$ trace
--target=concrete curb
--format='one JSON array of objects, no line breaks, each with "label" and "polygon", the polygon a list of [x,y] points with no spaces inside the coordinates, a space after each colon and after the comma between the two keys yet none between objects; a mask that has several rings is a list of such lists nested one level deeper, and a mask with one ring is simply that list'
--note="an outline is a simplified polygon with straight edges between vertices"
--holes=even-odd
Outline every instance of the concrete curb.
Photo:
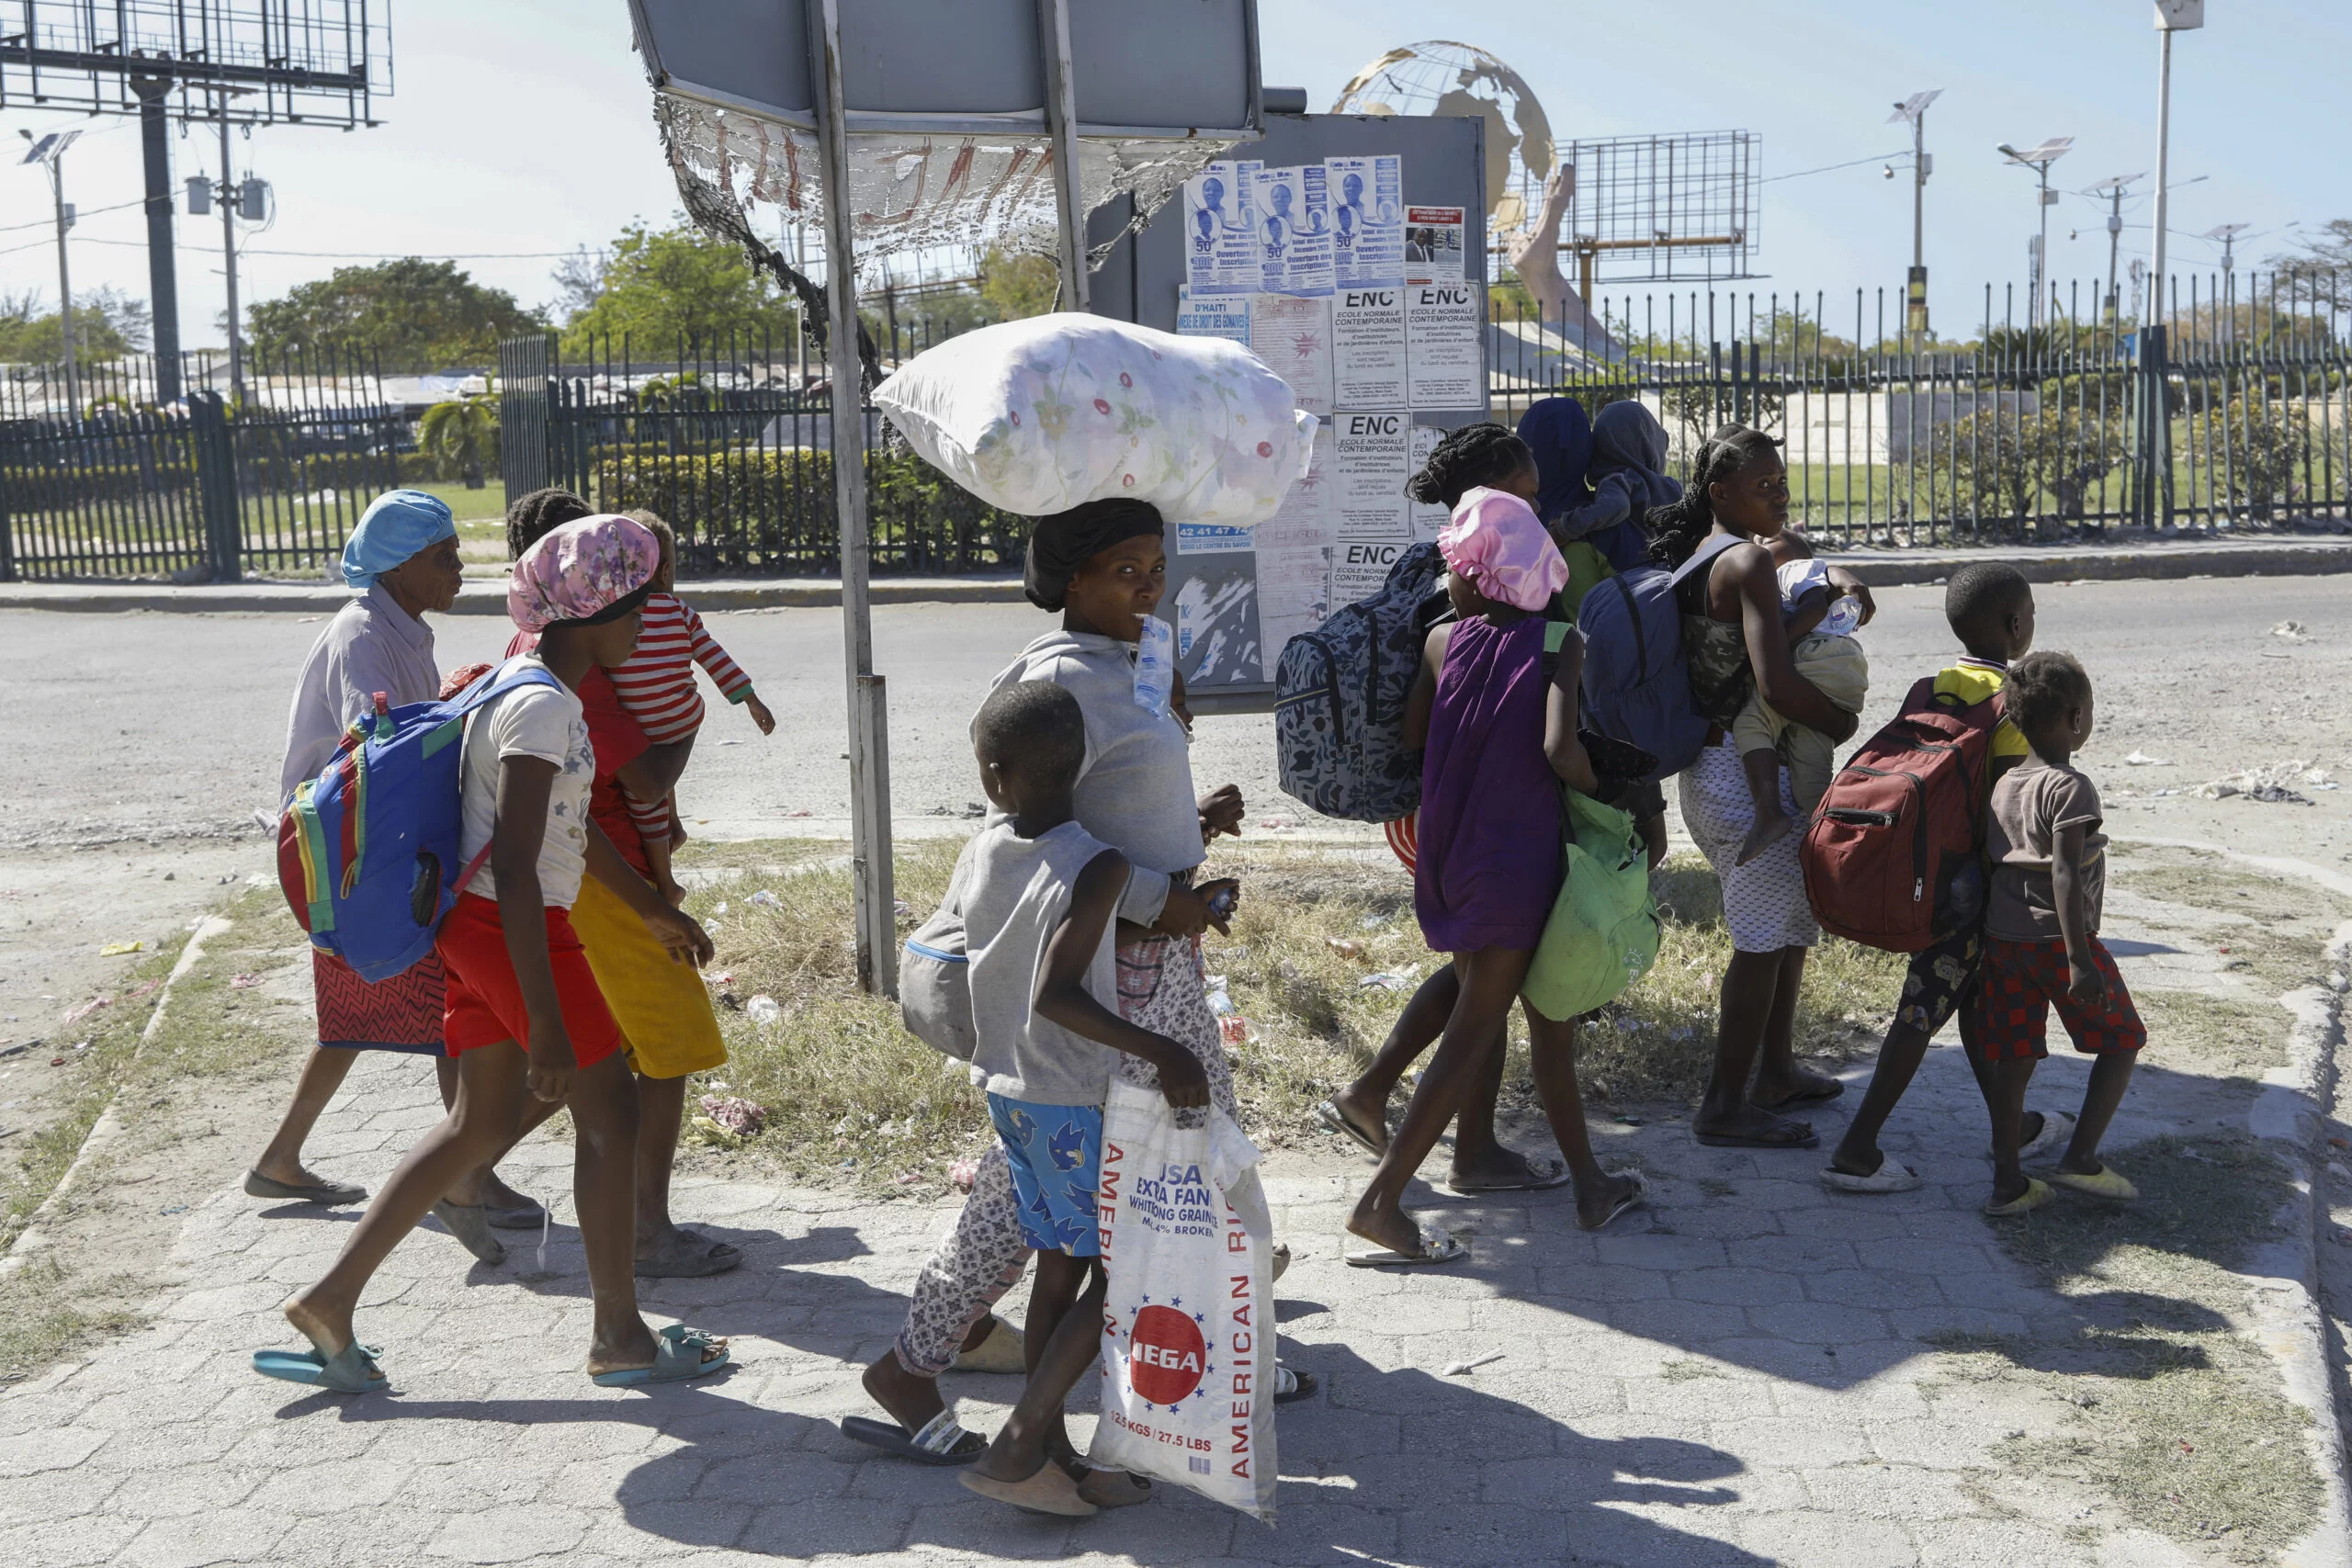
[{"label": "concrete curb", "polygon": [[[72,1191],[96,1157],[122,1134],[121,1123],[116,1115],[120,1086],[96,1119],[71,1164],[0,1259],[0,1280],[5,1280],[28,1265],[51,1245],[44,1224],[60,1214]],[[175,986],[202,959],[206,941],[232,930],[232,922],[220,916],[207,916],[195,929],[168,975],[125,1070],[126,1078],[159,1030]]]},{"label": "concrete curb", "polygon": [[[2352,979],[2352,922],[2338,928],[2326,953],[2332,970],[2327,986],[2306,987],[2278,998],[2290,1016],[2288,1065],[2266,1076],[2265,1087],[2247,1113],[2247,1129],[2287,1164],[2294,1193],[2277,1216],[2287,1237],[2257,1248],[2246,1269],[2259,1341],[2279,1368],[2284,1395],[2312,1416],[2306,1447],[2323,1480],[2321,1520],[2310,1534],[2279,1555],[2280,1568],[2335,1568],[2352,1561],[2352,1492],[2347,1492],[2344,1430],[2327,1346],[2326,1309],[2319,1270],[2320,1230],[2330,1223],[2324,1196],[2324,1130],[2331,1112],[2345,1028],[2344,994]],[[2352,897],[2352,876],[2293,858],[2248,853],[2195,840],[2116,834],[2117,841],[2201,850],[2275,875],[2297,878]]]},{"label": "concrete curb", "polygon": [[[1966,564],[1997,561],[2012,565],[2035,582],[2352,573],[2352,538],[2154,542],[2129,547],[2066,546],[1931,551],[1871,550],[1824,551],[1824,558],[1848,568],[1871,587],[1932,584]],[[334,614],[350,598],[339,586],[314,582],[260,582],[222,585],[21,582],[0,585],[0,608],[89,613],[261,613]],[[684,585],[697,609],[707,611],[838,607],[842,595],[837,580],[704,580]],[[870,598],[876,605],[934,603],[1011,604],[1024,602],[1017,576],[874,578]],[[452,614],[502,615],[506,614],[503,584],[474,579],[464,587]]]}]

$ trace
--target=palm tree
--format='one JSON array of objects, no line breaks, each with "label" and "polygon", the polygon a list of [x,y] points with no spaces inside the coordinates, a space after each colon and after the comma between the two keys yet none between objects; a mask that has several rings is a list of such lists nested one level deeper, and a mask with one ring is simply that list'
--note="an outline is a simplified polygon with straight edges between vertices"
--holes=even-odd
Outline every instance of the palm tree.
[{"label": "palm tree", "polygon": [[492,396],[478,395],[435,403],[424,413],[419,424],[419,446],[445,479],[462,477],[468,489],[485,489],[484,468],[499,461],[500,432],[498,403]]}]

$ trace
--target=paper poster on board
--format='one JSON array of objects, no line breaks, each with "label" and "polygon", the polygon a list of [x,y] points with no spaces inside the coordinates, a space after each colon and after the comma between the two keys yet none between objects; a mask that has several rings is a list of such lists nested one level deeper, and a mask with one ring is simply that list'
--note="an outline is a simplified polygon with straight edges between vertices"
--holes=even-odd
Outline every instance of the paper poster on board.
[{"label": "paper poster on board", "polygon": [[1331,602],[1335,609],[1359,601],[1380,591],[1399,557],[1410,545],[1405,541],[1342,540],[1333,547]]},{"label": "paper poster on board", "polygon": [[1334,536],[1329,493],[1333,434],[1328,423],[1317,429],[1307,470],[1285,496],[1278,512],[1256,529],[1259,623],[1264,666],[1270,677],[1290,638],[1320,626],[1331,611],[1330,577]]},{"label": "paper poster on board", "polygon": [[1404,256],[1406,281],[1409,284],[1457,281],[1465,277],[1465,209],[1460,207],[1414,207],[1407,208]]},{"label": "paper poster on board", "polygon": [[1341,545],[1361,541],[1408,542],[1412,536],[1404,487],[1409,476],[1411,417],[1401,411],[1383,412],[1341,412],[1334,420],[1332,502],[1336,537]]},{"label": "paper poster on board", "polygon": [[1331,212],[1336,288],[1402,286],[1406,276],[1404,261],[1405,226],[1401,195],[1401,157],[1396,154],[1326,158],[1325,164]]},{"label": "paper poster on board", "polygon": [[1338,408],[1401,408],[1408,404],[1406,290],[1400,288],[1340,288],[1331,299],[1331,334],[1333,363],[1333,401]]},{"label": "paper poster on board", "polygon": [[1262,292],[1306,296],[1329,296],[1336,288],[1326,170],[1321,164],[1257,169],[1251,190],[1261,267],[1260,288]]},{"label": "paper poster on board", "polygon": [[1249,551],[1255,547],[1256,527],[1222,524],[1178,521],[1175,525],[1175,553],[1181,556]]},{"label": "paper poster on board", "polygon": [[1180,335],[1222,337],[1249,347],[1251,294],[1222,294],[1196,295],[1188,284],[1178,285],[1177,331]]},{"label": "paper poster on board", "polygon": [[1195,295],[1245,295],[1260,288],[1261,267],[1252,198],[1255,174],[1261,164],[1255,160],[1213,161],[1184,185],[1186,283]]},{"label": "paper poster on board", "polygon": [[1204,690],[1219,685],[1250,683],[1263,679],[1266,673],[1260,660],[1255,611],[1257,581],[1247,560],[1235,559],[1208,568],[1185,581],[1173,596],[1178,664],[1189,690]]},{"label": "paper poster on board", "polygon": [[1487,399],[1478,290],[1467,282],[1414,285],[1406,289],[1409,407],[1418,410],[1454,410],[1484,407]]},{"label": "paper poster on board", "polygon": [[1250,299],[1249,348],[1291,388],[1296,407],[1327,419],[1333,412],[1333,368],[1329,299],[1260,293]]},{"label": "paper poster on board", "polygon": [[[1414,542],[1433,542],[1451,517],[1448,509],[1442,504],[1414,502],[1408,497],[1408,517]],[[1408,460],[1410,471],[1416,475],[1426,466],[1430,456],[1448,433],[1438,427],[1416,425],[1409,434]]]}]

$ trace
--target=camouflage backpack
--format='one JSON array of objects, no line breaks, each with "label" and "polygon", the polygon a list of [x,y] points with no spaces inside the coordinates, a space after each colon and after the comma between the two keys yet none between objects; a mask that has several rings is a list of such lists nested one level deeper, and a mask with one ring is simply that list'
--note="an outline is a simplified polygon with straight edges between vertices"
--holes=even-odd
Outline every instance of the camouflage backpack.
[{"label": "camouflage backpack", "polygon": [[1366,822],[1392,821],[1416,809],[1420,797],[1422,752],[1404,746],[1403,719],[1434,610],[1443,608],[1442,597],[1432,600],[1444,569],[1435,543],[1422,543],[1401,553],[1380,592],[1332,614],[1317,630],[1294,637],[1280,655],[1276,675],[1276,737],[1280,785],[1284,791],[1325,816]]}]

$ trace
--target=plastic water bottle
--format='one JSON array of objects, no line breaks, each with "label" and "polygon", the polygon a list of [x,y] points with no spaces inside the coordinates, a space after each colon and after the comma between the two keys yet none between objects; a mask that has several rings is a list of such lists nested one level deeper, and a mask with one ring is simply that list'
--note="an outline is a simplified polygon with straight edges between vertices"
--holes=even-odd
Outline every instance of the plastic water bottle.
[{"label": "plastic water bottle", "polygon": [[1135,671],[1134,699],[1137,705],[1159,716],[1169,716],[1174,679],[1173,631],[1167,622],[1155,616],[1144,616]]},{"label": "plastic water bottle", "polygon": [[1832,604],[1815,629],[1815,635],[1835,636],[1849,636],[1860,625],[1861,608],[1858,600],[1850,594],[1841,597]]}]

